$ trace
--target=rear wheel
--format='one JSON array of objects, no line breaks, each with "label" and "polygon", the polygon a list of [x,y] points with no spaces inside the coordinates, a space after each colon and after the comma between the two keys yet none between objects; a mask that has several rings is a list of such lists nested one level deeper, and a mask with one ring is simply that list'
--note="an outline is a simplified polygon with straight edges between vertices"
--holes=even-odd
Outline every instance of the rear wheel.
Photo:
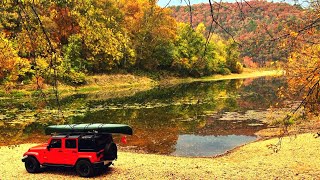
[{"label": "rear wheel", "polygon": [[40,171],[40,165],[37,159],[33,157],[30,156],[26,158],[25,161],[25,167],[27,171],[27,172],[32,173],[36,173]]},{"label": "rear wheel", "polygon": [[91,163],[87,160],[79,160],[76,165],[76,170],[79,175],[79,176],[84,177],[90,177],[94,175],[94,170]]}]

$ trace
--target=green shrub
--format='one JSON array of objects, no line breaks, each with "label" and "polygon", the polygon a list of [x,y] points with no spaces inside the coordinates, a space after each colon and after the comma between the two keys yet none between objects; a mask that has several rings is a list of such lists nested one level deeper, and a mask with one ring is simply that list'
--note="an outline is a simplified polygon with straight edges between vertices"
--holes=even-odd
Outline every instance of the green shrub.
[{"label": "green shrub", "polygon": [[77,86],[86,84],[85,75],[85,74],[81,72],[77,72],[72,69],[67,73],[66,72],[62,78],[62,80],[63,82],[72,86]]},{"label": "green shrub", "polygon": [[220,68],[218,72],[218,74],[227,75],[231,74],[231,71],[227,68]]},{"label": "green shrub", "polygon": [[235,72],[240,74],[241,73],[243,72],[243,65],[239,62],[237,62],[236,65]]}]

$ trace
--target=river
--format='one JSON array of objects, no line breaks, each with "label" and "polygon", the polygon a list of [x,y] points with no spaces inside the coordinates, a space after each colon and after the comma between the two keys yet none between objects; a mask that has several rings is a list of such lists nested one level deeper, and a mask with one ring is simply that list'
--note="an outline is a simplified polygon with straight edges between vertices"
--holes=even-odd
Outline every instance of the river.
[{"label": "river", "polygon": [[[54,100],[43,101],[34,97],[28,97],[0,98],[0,141],[1,145],[16,144],[27,142],[45,142],[49,137],[44,135],[44,128],[49,124],[88,123],[121,123],[130,125],[133,129],[135,135],[127,137],[127,144],[117,143],[125,150],[179,156],[212,156],[221,154],[240,145],[253,141],[257,139],[256,132],[267,127],[265,120],[269,106],[277,101],[276,90],[281,86],[283,81],[277,78],[264,78],[229,80],[206,82],[197,82],[169,87],[158,87],[147,91],[132,93],[123,93],[119,95],[112,95],[108,92],[89,93],[83,94],[79,93],[61,97],[61,107],[63,111],[63,120],[58,120]],[[115,136],[115,141],[119,143],[119,137]]]}]

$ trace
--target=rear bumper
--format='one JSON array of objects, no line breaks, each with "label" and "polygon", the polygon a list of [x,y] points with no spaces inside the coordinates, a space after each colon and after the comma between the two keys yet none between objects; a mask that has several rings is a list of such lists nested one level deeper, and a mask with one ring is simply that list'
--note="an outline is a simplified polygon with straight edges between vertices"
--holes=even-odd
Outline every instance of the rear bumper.
[{"label": "rear bumper", "polygon": [[110,163],[112,163],[112,160],[105,160],[107,161],[102,161],[94,163],[93,162],[93,167],[96,168],[101,168]]}]

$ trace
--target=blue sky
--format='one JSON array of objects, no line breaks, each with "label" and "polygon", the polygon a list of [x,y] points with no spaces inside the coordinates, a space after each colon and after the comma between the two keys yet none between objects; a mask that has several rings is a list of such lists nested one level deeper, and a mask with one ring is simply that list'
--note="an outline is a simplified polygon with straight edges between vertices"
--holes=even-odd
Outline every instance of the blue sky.
[{"label": "blue sky", "polygon": [[[186,5],[185,0],[171,0],[170,4],[169,5],[169,6],[178,5]],[[190,0],[190,1],[192,4],[207,3],[209,2],[209,0]],[[158,3],[161,7],[165,6],[170,0],[159,0]],[[294,1],[292,0],[274,0],[274,2],[285,2],[293,4]],[[222,0],[222,2],[236,2],[236,0]],[[220,0],[216,0],[216,2],[220,2]],[[238,0],[238,2],[241,2],[241,0]],[[301,2],[304,0],[298,0]],[[212,2],[214,2],[214,0],[210,1]],[[271,0],[267,0],[270,1],[271,3]],[[247,0],[249,1],[251,0]]]}]

